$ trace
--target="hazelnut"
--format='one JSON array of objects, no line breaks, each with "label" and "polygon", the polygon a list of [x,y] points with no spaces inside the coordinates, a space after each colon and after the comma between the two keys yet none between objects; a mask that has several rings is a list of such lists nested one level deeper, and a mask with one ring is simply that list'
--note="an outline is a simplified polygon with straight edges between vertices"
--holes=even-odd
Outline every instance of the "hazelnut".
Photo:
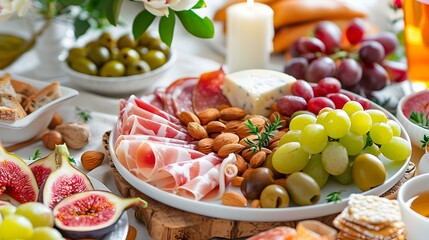
[{"label": "hazelnut", "polygon": [[55,149],[55,145],[59,144],[63,144],[63,138],[60,132],[53,130],[46,132],[42,137],[42,141],[43,143],[48,149],[53,150]]},{"label": "hazelnut", "polygon": [[49,129],[55,129],[55,127],[63,123],[63,119],[62,119],[61,115],[59,115],[56,111],[53,115],[51,120],[48,126]]},{"label": "hazelnut", "polygon": [[82,166],[87,170],[89,171],[99,166],[100,166],[104,159],[104,153],[97,151],[87,151],[82,154],[81,159]]}]

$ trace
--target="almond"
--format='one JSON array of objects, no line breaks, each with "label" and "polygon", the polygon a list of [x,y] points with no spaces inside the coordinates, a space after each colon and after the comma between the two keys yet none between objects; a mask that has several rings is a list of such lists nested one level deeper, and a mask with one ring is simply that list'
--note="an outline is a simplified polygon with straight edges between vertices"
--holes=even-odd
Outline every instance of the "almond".
[{"label": "almond", "polygon": [[224,131],[226,128],[225,124],[219,121],[211,121],[206,125],[206,129],[209,134],[212,133],[216,133]]},{"label": "almond", "polygon": [[251,141],[252,141],[258,137],[257,135],[250,135],[246,137],[241,139],[239,142],[241,144],[247,148],[250,147],[248,143],[246,141],[250,140]]},{"label": "almond", "polygon": [[290,117],[286,117],[277,112],[272,112],[274,113],[270,114],[269,119],[271,123],[274,123],[275,121],[274,116],[280,117],[280,121],[281,119],[282,121],[280,124],[281,128],[279,129],[283,129],[290,125],[289,124],[291,119]]},{"label": "almond", "polygon": [[242,175],[243,178],[245,179],[247,176],[254,168],[247,168],[243,174]]},{"label": "almond", "polygon": [[232,144],[227,144],[221,147],[218,152],[218,156],[222,158],[228,157],[227,156],[231,153],[238,153],[245,147],[240,144],[236,143],[230,143]]},{"label": "almond", "polygon": [[214,121],[218,119],[219,115],[219,110],[215,108],[208,108],[198,114],[198,116],[201,122],[201,124],[205,125],[206,124],[212,121]]},{"label": "almond", "polygon": [[89,171],[99,166],[100,166],[104,159],[104,155],[105,156],[103,152],[95,151],[87,151],[82,154],[81,159],[82,166],[87,170]]},{"label": "almond", "polygon": [[254,154],[252,149],[250,148],[246,148],[248,149],[244,149],[241,154],[241,155],[246,161],[250,161],[250,160],[253,156]]},{"label": "almond", "polygon": [[286,178],[279,178],[274,180],[274,184],[276,184],[282,186],[284,188],[286,188]]},{"label": "almond", "polygon": [[189,122],[187,127],[189,135],[191,135],[194,139],[198,140],[209,137],[208,136],[207,131],[205,130],[203,126],[196,122]]},{"label": "almond", "polygon": [[269,145],[268,147],[271,151],[275,151],[273,150],[278,147],[280,140],[278,140],[274,142]]},{"label": "almond", "polygon": [[237,128],[241,125],[242,121],[238,120],[232,120],[234,121],[229,121],[225,123],[226,129],[223,131],[226,132],[235,133]]},{"label": "almond", "polygon": [[242,175],[247,168],[248,168],[248,164],[241,155],[236,154],[236,160],[235,164],[237,167],[238,173],[236,174],[241,175]]},{"label": "almond", "polygon": [[252,200],[252,201],[250,205],[251,208],[261,208],[261,204],[259,199],[256,199]]},{"label": "almond", "polygon": [[213,144],[213,150],[215,151],[219,151],[221,147],[222,147],[227,144],[236,143],[240,142],[239,141],[239,137],[236,135],[232,133],[222,133],[215,138]]},{"label": "almond", "polygon": [[210,138],[214,139],[222,133],[212,133],[208,136],[210,136]]},{"label": "almond", "polygon": [[273,102],[275,103],[272,103],[270,107],[270,111],[273,113],[274,112],[278,112],[277,102]]},{"label": "almond", "polygon": [[231,180],[231,185],[236,187],[240,187],[244,179],[243,177],[238,176],[232,179]]},{"label": "almond", "polygon": [[221,200],[223,205],[239,207],[246,207],[247,205],[247,199],[242,195],[236,192],[232,191],[226,191],[222,196]]},{"label": "almond", "polygon": [[239,120],[246,116],[246,112],[242,109],[237,107],[229,107],[231,108],[226,108],[220,111],[219,118],[228,121],[235,120]]},{"label": "almond", "polygon": [[255,126],[259,128],[257,129],[263,130],[266,123],[264,119],[260,117],[256,116],[254,116],[245,121],[244,121],[238,126],[236,130],[236,134],[241,138],[243,138],[250,135],[250,130],[248,126],[245,125],[249,123],[249,121]]},{"label": "almond", "polygon": [[285,130],[278,131],[271,140],[270,139],[269,145],[276,141],[280,140],[284,134],[287,134],[285,133],[289,130],[283,129]]},{"label": "almond", "polygon": [[265,162],[266,158],[266,153],[264,151],[260,151],[255,154],[254,154],[250,160],[250,167],[255,168],[259,167],[260,166]]},{"label": "almond", "polygon": [[195,122],[199,124],[201,123],[199,119],[194,113],[188,111],[184,111],[180,113],[178,117],[181,122],[185,125],[187,126],[190,122]]},{"label": "almond", "polygon": [[208,154],[212,152],[213,152],[213,143],[214,139],[210,138],[205,138],[198,141],[196,148],[199,151],[203,153]]},{"label": "almond", "polygon": [[217,108],[219,111],[223,110],[223,109],[231,107],[231,105],[224,103],[219,105],[218,104]]},{"label": "almond", "polygon": [[261,151],[265,152],[267,156],[271,154],[272,152],[270,149],[266,148],[261,148]]}]

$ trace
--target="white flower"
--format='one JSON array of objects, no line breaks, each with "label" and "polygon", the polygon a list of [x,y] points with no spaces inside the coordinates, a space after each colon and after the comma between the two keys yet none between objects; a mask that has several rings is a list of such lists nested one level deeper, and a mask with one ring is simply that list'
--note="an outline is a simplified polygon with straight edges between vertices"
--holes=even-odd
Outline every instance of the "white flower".
[{"label": "white flower", "polygon": [[0,0],[0,24],[1,24],[10,19],[13,15],[15,12],[19,17],[23,17],[28,11],[31,5],[31,1],[29,0]]},{"label": "white flower", "polygon": [[191,9],[194,5],[198,3],[198,0],[137,0],[144,3],[144,6],[146,10],[147,10],[154,15],[159,16],[168,16],[169,12],[168,8],[170,8],[175,11],[180,11],[187,10]]}]

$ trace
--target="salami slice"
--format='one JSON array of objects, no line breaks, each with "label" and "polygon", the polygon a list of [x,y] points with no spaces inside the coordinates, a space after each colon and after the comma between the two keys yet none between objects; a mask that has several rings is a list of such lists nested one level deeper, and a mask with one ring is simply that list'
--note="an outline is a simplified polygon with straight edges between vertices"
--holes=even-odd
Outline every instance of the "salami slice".
[{"label": "salami slice", "polygon": [[198,83],[193,91],[192,101],[193,105],[193,109],[197,114],[208,108],[216,108],[221,105],[225,104],[229,105],[229,101],[222,93],[221,87],[224,82],[224,73],[221,67],[219,70],[202,74],[199,79]]},{"label": "salami slice", "polygon": [[188,111],[193,112],[193,99],[192,94],[193,96],[194,89],[198,82],[198,78],[181,78],[172,83],[166,90],[165,101],[164,100],[165,105],[164,107],[169,114],[176,116],[180,113],[184,111]]}]

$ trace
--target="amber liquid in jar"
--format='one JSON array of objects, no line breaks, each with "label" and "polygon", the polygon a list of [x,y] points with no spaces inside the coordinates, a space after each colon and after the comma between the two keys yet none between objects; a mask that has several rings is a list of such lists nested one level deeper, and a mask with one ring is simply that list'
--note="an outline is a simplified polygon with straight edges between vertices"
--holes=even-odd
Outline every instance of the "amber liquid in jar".
[{"label": "amber liquid in jar", "polygon": [[429,192],[425,192],[410,200],[410,203],[411,201],[410,208],[413,210],[423,216],[429,218]]},{"label": "amber liquid in jar", "polygon": [[429,88],[429,0],[405,0],[404,7],[405,28],[404,30],[406,46],[406,50],[408,65],[408,78],[414,83],[420,83],[424,84],[426,88]]}]

